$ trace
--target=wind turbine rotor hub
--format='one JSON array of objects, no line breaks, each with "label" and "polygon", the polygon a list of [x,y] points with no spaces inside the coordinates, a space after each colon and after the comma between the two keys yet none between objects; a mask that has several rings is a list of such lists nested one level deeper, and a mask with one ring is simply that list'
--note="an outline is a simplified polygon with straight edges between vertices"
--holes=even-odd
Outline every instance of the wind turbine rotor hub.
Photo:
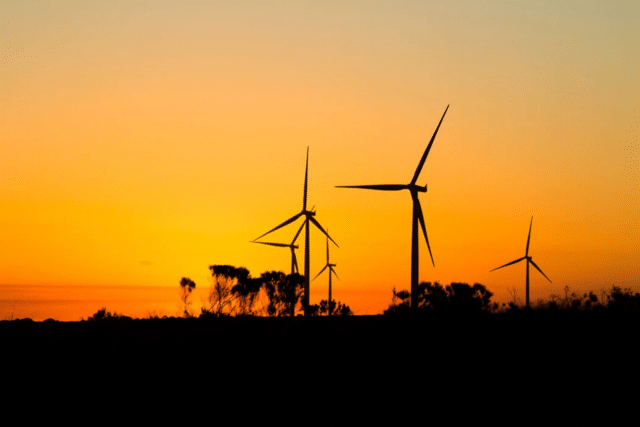
[{"label": "wind turbine rotor hub", "polygon": [[414,184],[409,184],[409,190],[413,192],[427,192],[427,188],[426,186],[422,187],[418,185]]}]

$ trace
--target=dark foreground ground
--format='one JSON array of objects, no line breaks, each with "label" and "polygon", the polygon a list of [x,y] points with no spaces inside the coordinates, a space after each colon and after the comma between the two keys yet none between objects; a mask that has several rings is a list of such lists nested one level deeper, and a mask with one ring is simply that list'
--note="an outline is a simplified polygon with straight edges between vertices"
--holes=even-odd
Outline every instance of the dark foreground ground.
[{"label": "dark foreground ground", "polygon": [[288,424],[342,424],[341,419],[367,424],[388,415],[415,420],[448,420],[439,424],[456,425],[463,419],[496,423],[571,424],[606,412],[610,418],[638,405],[640,317],[636,315],[517,313],[471,317],[431,316],[417,318],[372,316],[337,318],[108,319],[98,321],[64,322],[0,321],[0,338],[3,387],[10,397],[3,399],[5,412],[19,402],[34,402],[32,412],[26,411],[23,416],[41,415],[47,406],[51,416],[125,419],[134,413],[142,420],[157,419],[185,424],[188,420],[227,425],[229,420],[261,420],[286,419]]}]

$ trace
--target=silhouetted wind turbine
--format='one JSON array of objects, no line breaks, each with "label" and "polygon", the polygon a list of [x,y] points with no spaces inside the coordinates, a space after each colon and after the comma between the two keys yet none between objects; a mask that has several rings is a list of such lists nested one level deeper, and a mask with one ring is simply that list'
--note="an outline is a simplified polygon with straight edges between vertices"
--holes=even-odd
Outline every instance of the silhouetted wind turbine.
[{"label": "silhouetted wind turbine", "polygon": [[267,242],[253,241],[253,243],[257,243],[267,245],[278,247],[283,247],[290,248],[291,254],[291,274],[298,273],[299,275],[299,270],[297,260],[295,253],[295,249],[298,249],[298,245],[294,245],[305,224],[304,221],[299,228],[291,243],[290,244]]},{"label": "silhouetted wind turbine", "polygon": [[328,315],[332,317],[332,303],[331,305],[332,297],[332,284],[331,275],[333,274],[339,279],[338,275],[333,268],[337,264],[331,264],[329,260],[329,241],[327,238],[327,264],[323,268],[313,280],[320,276],[325,270],[325,269],[329,268],[329,279],[328,302]]},{"label": "silhouetted wind turbine", "polygon": [[531,264],[550,282],[550,280],[542,271],[532,260],[532,257],[528,255],[533,216],[531,217],[530,228],[527,241],[525,256],[494,269],[489,271],[491,272],[496,270],[519,262],[523,260],[527,260],[526,271],[526,307],[530,307],[529,294],[529,264]]},{"label": "silhouetted wind turbine", "polygon": [[[411,294],[416,296],[418,287],[419,273],[419,268],[418,221],[420,223],[427,245],[433,265],[435,266],[428,239],[423,214],[418,197],[418,192],[427,192],[427,186],[421,187],[416,184],[417,181],[438,131],[449,107],[448,105],[422,157],[410,183],[405,185],[397,184],[368,185],[348,186],[337,186],[337,188],[354,188],[389,191],[409,190],[413,202],[412,225],[411,264]],[[417,298],[411,298],[411,305],[412,309],[417,308]]]},{"label": "silhouetted wind turbine", "polygon": [[304,222],[305,230],[305,284],[304,311],[306,316],[309,314],[308,305],[309,307],[310,293],[310,222],[312,223],[333,242],[337,246],[337,244],[322,227],[318,221],[313,217],[317,214],[312,210],[307,210],[308,169],[308,159],[309,149],[307,149],[307,154],[305,176],[302,211],[274,228],[255,239],[254,242],[263,237],[293,222],[303,215],[305,218]]}]

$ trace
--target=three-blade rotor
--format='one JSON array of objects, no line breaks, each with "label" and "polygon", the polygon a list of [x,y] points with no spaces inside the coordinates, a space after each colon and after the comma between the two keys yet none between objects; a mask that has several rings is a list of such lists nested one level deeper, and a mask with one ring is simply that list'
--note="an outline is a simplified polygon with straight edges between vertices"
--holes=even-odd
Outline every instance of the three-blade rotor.
[{"label": "three-blade rotor", "polygon": [[[271,233],[295,221],[302,216],[305,215],[305,222],[310,221],[338,247],[337,243],[333,240],[316,219],[314,218],[315,214],[314,210],[309,211],[306,209],[307,205],[308,181],[308,167],[309,147],[307,150],[303,196],[303,206],[302,211],[255,239],[254,242]],[[300,233],[305,223],[303,223],[296,234],[295,241]]]},{"label": "three-blade rotor", "polygon": [[532,257],[528,255],[530,245],[530,241],[533,217],[531,217],[530,226],[527,241],[525,255],[524,257],[520,258],[501,266],[489,271],[491,272],[502,268],[519,262],[525,260],[536,268],[550,283],[551,281],[542,271],[532,260]]},{"label": "three-blade rotor", "polygon": [[338,188],[347,188],[366,189],[382,191],[392,191],[409,190],[411,194],[413,205],[413,211],[422,229],[433,266],[435,265],[428,238],[422,209],[418,197],[418,192],[427,192],[427,187],[421,187],[416,184],[439,129],[448,110],[449,106],[447,106],[430,141],[423,154],[415,171],[412,179],[409,184],[389,184],[367,185],[335,186]]}]

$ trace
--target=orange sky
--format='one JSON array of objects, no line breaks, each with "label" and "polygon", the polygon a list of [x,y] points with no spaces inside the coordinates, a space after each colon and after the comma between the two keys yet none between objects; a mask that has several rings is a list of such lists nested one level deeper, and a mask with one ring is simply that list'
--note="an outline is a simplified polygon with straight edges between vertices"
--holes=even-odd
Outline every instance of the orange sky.
[{"label": "orange sky", "polygon": [[[301,210],[305,155],[309,146],[309,202],[340,247],[330,249],[341,281],[334,283],[334,296],[362,314],[380,312],[390,303],[391,287],[409,288],[410,268],[411,202],[408,192],[389,193],[333,188],[337,185],[408,183],[445,107],[451,105],[418,181],[430,190],[420,196],[436,267],[431,266],[424,240],[420,241],[420,280],[480,282],[505,301],[512,286],[524,297],[524,263],[490,273],[491,269],[524,255],[529,219],[534,215],[530,254],[553,283],[532,270],[531,299],[543,298],[568,286],[578,291],[640,284],[638,191],[640,36],[637,2],[535,2],[530,5],[500,2],[345,1],[337,2],[237,2],[233,6],[203,1],[21,2],[0,4],[0,142],[2,150],[0,192],[0,285],[120,285],[177,287],[182,275],[208,287],[209,264],[245,266],[255,275],[274,269],[289,271],[289,252],[248,243]],[[324,264],[325,241],[320,232],[312,231],[311,271],[314,277]],[[327,277],[312,282],[312,303],[326,297]],[[269,237],[273,241],[289,241],[298,228],[292,224]]]}]

